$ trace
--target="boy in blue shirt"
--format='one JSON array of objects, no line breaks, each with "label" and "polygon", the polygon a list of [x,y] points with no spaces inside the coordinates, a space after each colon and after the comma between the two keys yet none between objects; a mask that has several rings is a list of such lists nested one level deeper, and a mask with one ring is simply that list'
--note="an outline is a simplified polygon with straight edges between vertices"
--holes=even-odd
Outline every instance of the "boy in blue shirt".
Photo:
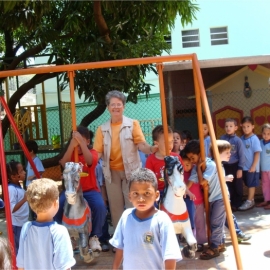
[{"label": "boy in blue shirt", "polygon": [[123,269],[175,269],[177,261],[181,260],[182,258],[172,222],[166,213],[155,208],[154,204],[159,198],[159,192],[157,189],[157,180],[155,174],[147,168],[140,168],[132,174],[129,183],[129,199],[135,208],[130,208],[124,211],[117,226],[113,237],[109,242],[116,248],[116,252],[112,269],[118,269],[123,259]]},{"label": "boy in blue shirt", "polygon": [[[222,252],[226,250],[224,241],[224,237],[223,230],[226,219],[226,214],[218,176],[217,171],[216,164],[211,158],[206,158],[206,167],[204,171],[202,171],[201,167],[203,163],[201,163],[200,149],[200,145],[198,140],[192,140],[185,147],[184,151],[189,158],[192,163],[197,165],[192,170],[189,180],[196,183],[200,182],[199,179],[203,180],[202,181],[202,185],[209,185],[209,198],[208,198],[210,206],[210,217],[211,235],[210,240],[211,244],[207,251],[203,252],[200,256],[200,259],[204,260],[208,260],[215,257],[219,256],[221,251]],[[217,140],[217,144],[220,156],[221,162],[228,162],[230,158],[231,152],[230,154],[231,145],[227,141],[223,140]],[[236,219],[234,215],[233,216],[234,224],[237,236],[239,242],[248,240],[252,237],[250,235],[246,235],[240,230]],[[224,177],[226,181],[232,181],[234,176],[230,175],[225,176],[225,171],[224,173]],[[210,153],[212,156],[212,148],[210,144]],[[229,197],[229,193],[227,189],[228,195]]]},{"label": "boy in blue shirt", "polygon": [[70,269],[75,264],[75,260],[73,257],[73,251],[68,231],[63,225],[60,225],[53,221],[54,216],[58,210],[59,206],[59,193],[57,185],[54,181],[46,178],[34,180],[28,188],[26,192],[27,199],[32,210],[36,213],[37,217],[36,221],[30,221],[24,224],[21,232],[19,249],[17,257],[17,265],[18,269]]},{"label": "boy in blue shirt", "polygon": [[249,209],[253,208],[255,204],[254,199],[255,193],[255,189],[259,184],[259,175],[260,157],[260,153],[262,150],[259,139],[253,132],[254,127],[254,123],[252,117],[247,116],[242,119],[241,123],[244,135],[241,138],[244,145],[245,164],[243,168],[243,180],[245,184],[248,188],[248,197],[246,201],[237,209],[243,211],[249,210]]},{"label": "boy in blue shirt", "polygon": [[241,206],[242,203],[243,191],[242,171],[245,164],[244,145],[240,138],[235,134],[238,128],[236,119],[228,118],[225,121],[225,130],[226,134],[222,135],[220,139],[228,141],[231,145],[231,155],[230,159],[228,163],[224,163],[225,174],[227,175],[231,174],[234,178],[232,182],[226,182],[230,193],[231,205],[232,211],[237,211],[237,208]]}]

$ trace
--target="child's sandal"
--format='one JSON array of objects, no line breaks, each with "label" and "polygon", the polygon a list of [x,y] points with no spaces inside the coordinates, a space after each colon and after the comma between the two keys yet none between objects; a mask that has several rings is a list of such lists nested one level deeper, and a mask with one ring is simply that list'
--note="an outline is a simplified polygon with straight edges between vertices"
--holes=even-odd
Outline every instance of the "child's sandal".
[{"label": "child's sandal", "polygon": [[200,258],[202,260],[209,260],[213,258],[218,257],[220,254],[218,248],[211,248],[209,247],[206,251],[201,253]]}]

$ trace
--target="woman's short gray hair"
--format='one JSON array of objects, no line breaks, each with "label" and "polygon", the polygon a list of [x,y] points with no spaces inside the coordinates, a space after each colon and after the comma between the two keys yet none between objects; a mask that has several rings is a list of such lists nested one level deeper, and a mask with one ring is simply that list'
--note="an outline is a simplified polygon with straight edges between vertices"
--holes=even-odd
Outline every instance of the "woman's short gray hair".
[{"label": "woman's short gray hair", "polygon": [[111,90],[113,91],[108,92],[105,98],[106,105],[108,106],[110,103],[110,99],[113,98],[117,98],[121,100],[124,106],[126,103],[126,97],[122,92],[115,90]]}]

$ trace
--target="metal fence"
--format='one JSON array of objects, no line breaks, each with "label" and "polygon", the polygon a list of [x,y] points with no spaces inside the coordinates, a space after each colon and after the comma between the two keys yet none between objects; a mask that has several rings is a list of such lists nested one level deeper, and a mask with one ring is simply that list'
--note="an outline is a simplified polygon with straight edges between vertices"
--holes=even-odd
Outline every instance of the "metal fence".
[{"label": "metal fence", "polygon": [[[270,88],[266,89],[254,89],[249,97],[246,97],[242,91],[229,92],[223,93],[208,92],[208,99],[210,110],[212,114],[212,119],[217,139],[224,133],[224,124],[226,118],[234,118],[239,124],[244,116],[251,116],[255,122],[255,133],[260,137],[261,131],[261,126],[266,122],[270,122]],[[196,106],[195,98],[191,96],[180,95],[166,100],[168,123],[172,128],[179,130],[189,130],[194,138],[198,138],[198,128]],[[148,143],[152,144],[152,137],[151,133],[153,128],[157,125],[162,123],[160,98],[159,94],[154,94],[147,98],[139,98],[137,104],[127,103],[125,109],[125,115],[139,121]],[[47,117],[49,146],[52,144],[51,139],[53,135],[60,135],[61,131],[60,122],[59,111],[58,107],[47,108]],[[79,124],[83,117],[95,108],[95,104],[83,103],[76,106],[76,120]],[[107,109],[101,116],[89,125],[89,129],[95,132],[97,127],[109,119],[109,114]],[[62,109],[62,114],[66,114],[63,120],[63,125],[67,131],[71,130],[71,114],[67,105],[67,109]],[[38,154],[42,160],[53,156],[57,153],[42,153],[42,151]],[[5,149],[13,149],[9,142],[8,133],[5,139]],[[18,159],[19,155],[8,155],[6,160],[14,159]],[[41,148],[48,143],[45,141],[37,141]],[[237,134],[242,135],[240,125]]]}]

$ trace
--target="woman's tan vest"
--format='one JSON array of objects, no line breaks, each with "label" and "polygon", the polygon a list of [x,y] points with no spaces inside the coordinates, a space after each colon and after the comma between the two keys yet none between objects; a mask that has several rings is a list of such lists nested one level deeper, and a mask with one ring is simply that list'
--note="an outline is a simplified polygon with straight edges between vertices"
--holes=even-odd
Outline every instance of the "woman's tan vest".
[{"label": "woman's tan vest", "polygon": [[[141,167],[141,163],[138,151],[138,147],[134,143],[132,134],[133,128],[133,119],[128,118],[124,116],[120,130],[120,143],[122,155],[123,162],[125,173],[127,180],[129,180],[131,173]],[[102,166],[103,164],[103,171],[104,177],[107,182],[111,183],[110,159],[111,145],[111,119],[105,123],[101,125],[101,130],[103,134],[103,141],[104,147],[102,159],[103,158]]]}]

